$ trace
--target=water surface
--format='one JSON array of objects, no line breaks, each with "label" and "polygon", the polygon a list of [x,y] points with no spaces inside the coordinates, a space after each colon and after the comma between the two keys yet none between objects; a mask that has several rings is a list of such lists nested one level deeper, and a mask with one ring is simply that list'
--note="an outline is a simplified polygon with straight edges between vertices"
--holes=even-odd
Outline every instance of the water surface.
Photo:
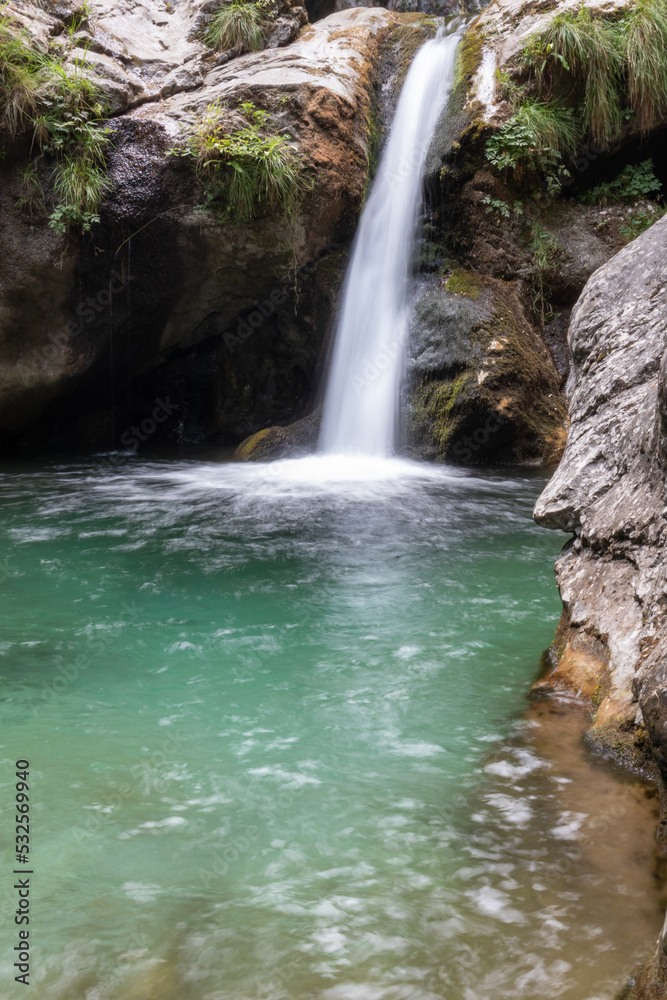
[{"label": "water surface", "polygon": [[[651,874],[652,805],[640,787],[591,764],[558,706],[537,706],[527,719],[525,696],[561,610],[552,567],[563,538],[535,527],[529,513],[545,479],[537,473],[480,475],[397,462],[316,459],[257,467],[194,461],[112,461],[102,457],[88,462],[17,467],[0,478],[1,534],[7,553],[0,603],[4,626],[0,660],[0,804],[4,845],[11,831],[12,762],[22,756],[32,761],[35,884],[32,927],[34,996],[42,1000],[501,1000],[609,1000],[661,926]],[[12,930],[4,927],[0,996],[23,996],[10,989]]]}]

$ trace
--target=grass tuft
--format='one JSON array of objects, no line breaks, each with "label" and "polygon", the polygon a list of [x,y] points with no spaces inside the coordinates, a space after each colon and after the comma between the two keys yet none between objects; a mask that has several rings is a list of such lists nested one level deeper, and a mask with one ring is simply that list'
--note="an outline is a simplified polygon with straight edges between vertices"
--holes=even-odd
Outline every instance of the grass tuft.
[{"label": "grass tuft", "polygon": [[527,101],[519,107],[515,117],[517,121],[530,135],[533,145],[541,150],[550,150],[559,152],[563,155],[573,155],[577,149],[581,126],[573,110],[555,102],[549,103],[538,101]]},{"label": "grass tuft", "polygon": [[93,222],[99,221],[99,207],[104,195],[111,185],[103,167],[84,156],[70,157],[66,155],[57,163],[54,174],[54,189],[57,205],[50,217],[50,226],[58,231],[65,232],[71,225],[80,225],[84,231],[89,230]]},{"label": "grass tuft", "polygon": [[186,156],[193,160],[197,176],[203,181],[208,202],[223,202],[234,221],[244,222],[256,216],[262,208],[280,212],[292,219],[300,196],[307,186],[301,175],[301,166],[297,149],[286,135],[268,135],[263,132],[270,124],[270,115],[247,102],[243,106],[248,125],[228,132],[225,109],[218,103],[210,105],[200,121],[196,124],[184,148],[169,151],[174,155]]},{"label": "grass tuft", "polygon": [[208,45],[219,51],[237,48],[244,52],[261,50],[264,38],[264,29],[269,18],[264,0],[232,0],[223,5],[214,15],[208,27],[205,38]]},{"label": "grass tuft", "polygon": [[36,165],[43,157],[51,168],[52,180],[50,226],[63,232],[71,225],[78,225],[86,231],[97,218],[102,198],[109,185],[105,170],[105,156],[110,143],[110,130],[105,126],[99,87],[86,76],[82,59],[65,66],[53,54],[39,52],[18,23],[6,16],[0,22],[0,124],[13,135],[20,131],[31,130],[33,141],[31,155],[37,150],[35,158],[19,171],[19,204],[33,215],[40,206],[46,210],[47,197],[38,180]]},{"label": "grass tuft", "polygon": [[19,169],[18,176],[18,205],[32,218],[45,210],[45,193],[34,162],[30,162]]},{"label": "grass tuft", "polygon": [[532,63],[541,84],[546,78],[557,79],[567,72],[583,87],[583,127],[594,142],[601,145],[609,143],[616,136],[622,121],[621,92],[622,66],[623,60],[617,23],[595,16],[583,5],[577,14],[566,13],[555,17],[540,38],[538,50],[546,56],[541,61],[531,58],[530,49],[527,53],[527,62]]},{"label": "grass tuft", "polygon": [[43,75],[43,64],[39,54],[32,49],[23,31],[7,16],[0,20],[0,120],[13,136],[25,126],[37,108],[37,97]]},{"label": "grass tuft", "polygon": [[635,113],[639,127],[644,134],[661,123],[667,115],[667,6],[658,0],[641,0],[630,12],[621,27],[625,53],[628,93],[630,104]]}]

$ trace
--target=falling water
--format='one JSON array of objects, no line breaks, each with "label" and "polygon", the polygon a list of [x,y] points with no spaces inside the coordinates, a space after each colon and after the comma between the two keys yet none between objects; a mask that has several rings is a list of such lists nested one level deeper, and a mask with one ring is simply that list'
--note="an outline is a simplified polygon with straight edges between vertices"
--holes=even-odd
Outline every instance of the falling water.
[{"label": "falling water", "polygon": [[394,450],[404,345],[407,330],[409,266],[422,202],[422,180],[425,160],[437,120],[447,102],[453,81],[456,51],[460,29],[426,42],[417,53],[405,81],[379,171],[361,219],[346,278],[324,407],[320,452],[388,457]]}]

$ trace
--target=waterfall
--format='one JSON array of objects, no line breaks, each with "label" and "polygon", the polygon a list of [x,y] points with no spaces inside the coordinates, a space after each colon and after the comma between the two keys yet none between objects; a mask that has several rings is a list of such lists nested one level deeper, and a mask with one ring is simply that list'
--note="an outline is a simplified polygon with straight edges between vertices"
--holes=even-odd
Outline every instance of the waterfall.
[{"label": "waterfall", "polygon": [[420,47],[407,74],[381,163],[359,225],[345,281],[341,309],[326,392],[319,446],[320,453],[389,456],[394,452],[409,304],[408,299],[409,271],[421,208],[424,164],[435,126],[451,92],[460,29],[448,34],[440,34]]}]

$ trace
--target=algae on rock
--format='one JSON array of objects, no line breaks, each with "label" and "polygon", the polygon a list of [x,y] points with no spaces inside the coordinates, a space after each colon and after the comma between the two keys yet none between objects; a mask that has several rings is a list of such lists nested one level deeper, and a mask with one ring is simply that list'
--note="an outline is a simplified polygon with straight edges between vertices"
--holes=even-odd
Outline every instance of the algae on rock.
[{"label": "algae on rock", "polygon": [[423,291],[415,306],[408,363],[410,447],[423,457],[469,464],[533,462],[543,464],[558,462],[565,438],[565,410],[560,391],[560,379],[547,348],[528,322],[514,288],[503,282],[458,269],[439,287]]}]

